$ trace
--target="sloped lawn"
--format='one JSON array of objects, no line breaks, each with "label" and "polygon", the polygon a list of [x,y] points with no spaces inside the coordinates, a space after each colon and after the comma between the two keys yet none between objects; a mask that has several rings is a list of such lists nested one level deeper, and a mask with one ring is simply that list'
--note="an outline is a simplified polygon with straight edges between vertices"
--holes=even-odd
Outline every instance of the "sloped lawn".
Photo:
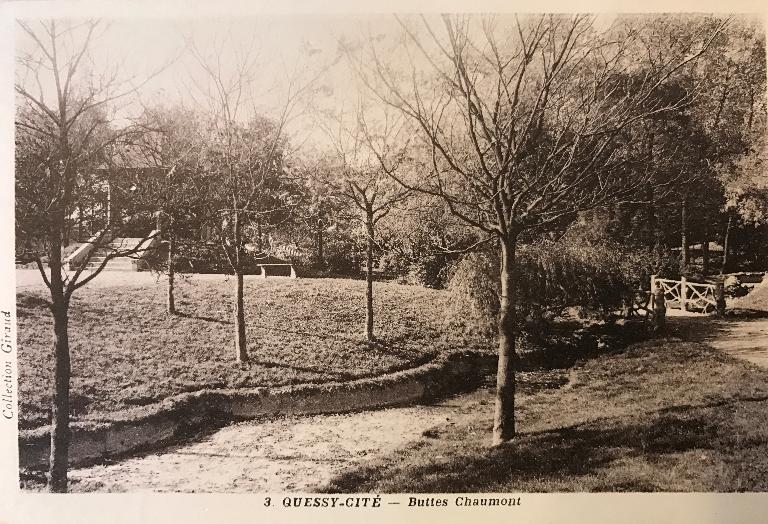
[{"label": "sloped lawn", "polygon": [[519,436],[512,443],[494,448],[489,446],[493,413],[493,390],[481,390],[454,401],[452,420],[424,432],[423,438],[381,458],[339,475],[323,489],[332,492],[521,492],[662,491],[768,491],[768,371],[724,355],[703,344],[669,339],[635,345],[620,353],[602,356],[573,369],[568,386],[528,393],[523,387],[517,408]]},{"label": "sloped lawn", "polygon": [[[135,284],[108,285],[100,284],[89,285],[76,292],[71,305],[70,340],[72,359],[72,410],[75,418],[152,403],[175,394],[207,388],[274,386],[310,382],[343,381],[413,367],[463,341],[447,340],[443,332],[443,312],[449,298],[441,291],[386,283],[375,284],[376,331],[382,342],[370,347],[363,342],[364,302],[364,281],[333,279],[246,279],[246,301],[249,365],[239,365],[234,361],[232,311],[234,280],[211,276],[183,279],[178,284],[177,298],[179,317],[165,314],[165,284],[142,276]],[[48,423],[53,374],[52,319],[43,299],[47,290],[41,286],[22,286],[17,294],[20,376],[20,428],[30,428]]]}]

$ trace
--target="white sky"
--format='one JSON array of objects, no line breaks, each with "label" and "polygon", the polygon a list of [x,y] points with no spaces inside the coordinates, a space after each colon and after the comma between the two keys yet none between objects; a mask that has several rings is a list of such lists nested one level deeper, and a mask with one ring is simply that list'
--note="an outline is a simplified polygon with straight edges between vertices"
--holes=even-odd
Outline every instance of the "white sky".
[{"label": "white sky", "polygon": [[[160,102],[170,105],[179,102],[193,105],[204,102],[194,84],[205,85],[204,75],[185,43],[190,38],[213,61],[219,54],[225,76],[233,72],[241,57],[250,49],[255,56],[254,85],[249,91],[259,112],[270,115],[283,106],[288,79],[298,76],[301,81],[314,75],[338,56],[338,38],[357,39],[369,34],[394,33],[399,25],[391,15],[353,16],[335,15],[321,15],[285,16],[277,15],[202,19],[160,19],[152,18],[106,19],[91,48],[92,68],[97,74],[115,67],[119,68],[121,78],[142,81],[152,77],[140,90],[141,100],[147,103]],[[316,101],[322,105],[351,107],[360,87],[342,59],[321,76],[320,83],[329,88],[328,93]],[[17,56],[35,47],[32,40],[19,29],[16,34]],[[309,127],[307,117],[293,121],[291,130],[294,134]],[[117,114],[125,117],[139,110],[139,104],[131,103]],[[50,100],[53,84],[48,74],[41,83]],[[30,78],[26,83],[29,89],[38,89],[37,84]],[[27,20],[32,28],[41,29],[38,20]],[[151,76],[165,66],[161,73]]]},{"label": "white sky", "polygon": [[[210,54],[210,59],[220,56],[224,76],[228,76],[244,53],[250,49],[257,54],[253,87],[247,91],[253,97],[249,102],[262,114],[272,116],[283,106],[288,79],[298,74],[304,81],[337,57],[339,39],[358,40],[385,35],[391,39],[400,34],[400,26],[392,14],[320,14],[260,15],[247,14],[242,16],[218,16],[189,18],[127,17],[104,19],[104,26],[91,46],[92,68],[97,74],[118,66],[121,78],[142,81],[167,64],[166,68],[142,87],[140,93],[141,100],[149,104],[160,102],[169,105],[180,102],[195,106],[192,96],[202,103],[200,94],[195,85],[204,85],[207,81],[184,43],[191,38],[201,50]],[[362,87],[342,59],[321,77],[320,83],[328,88],[328,94],[314,98],[317,105],[338,109],[342,107],[352,110]],[[292,121],[289,131],[295,142],[323,142],[322,132],[314,126],[311,117],[305,116]],[[18,29],[16,35],[17,56],[34,47],[28,36]],[[117,119],[139,113],[140,105],[127,99],[117,114]],[[609,26],[615,15],[604,14],[597,17],[595,28],[603,29]],[[51,91],[51,79],[42,82],[44,90]],[[37,20],[29,20],[30,26],[40,28]],[[37,84],[28,79],[27,86],[34,90]]]}]

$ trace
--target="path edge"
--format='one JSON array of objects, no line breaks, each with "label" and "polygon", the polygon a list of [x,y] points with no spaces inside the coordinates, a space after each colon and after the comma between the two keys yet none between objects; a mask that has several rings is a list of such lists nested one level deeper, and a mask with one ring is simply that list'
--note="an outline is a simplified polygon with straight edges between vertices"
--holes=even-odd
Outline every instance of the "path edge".
[{"label": "path edge", "polygon": [[[440,355],[420,366],[388,374],[344,382],[241,389],[207,389],[175,395],[155,404],[116,412],[99,419],[74,422],[70,425],[71,436],[69,467],[85,466],[137,452],[159,450],[196,433],[221,427],[231,422],[272,416],[328,414],[378,409],[427,402],[476,387],[483,375],[495,368],[497,357],[492,353],[476,351],[459,351]],[[47,467],[50,453],[50,433],[48,426],[19,432],[19,468],[39,470]]]}]

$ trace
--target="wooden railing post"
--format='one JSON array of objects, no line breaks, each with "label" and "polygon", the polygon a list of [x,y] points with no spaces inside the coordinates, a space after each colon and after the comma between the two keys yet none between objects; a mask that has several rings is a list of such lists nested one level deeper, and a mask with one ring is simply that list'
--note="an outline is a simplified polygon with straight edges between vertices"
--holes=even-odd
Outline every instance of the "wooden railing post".
[{"label": "wooden railing post", "polygon": [[716,306],[716,314],[721,317],[725,315],[726,303],[725,298],[724,287],[724,283],[721,281],[716,283],[714,291]]},{"label": "wooden railing post", "polygon": [[659,333],[665,331],[665,320],[666,314],[665,293],[662,283],[656,283],[656,287],[652,289],[653,305],[653,312],[654,332]]},{"label": "wooden railing post", "polygon": [[687,280],[685,276],[681,276],[680,285],[680,309],[683,311],[687,311]]}]

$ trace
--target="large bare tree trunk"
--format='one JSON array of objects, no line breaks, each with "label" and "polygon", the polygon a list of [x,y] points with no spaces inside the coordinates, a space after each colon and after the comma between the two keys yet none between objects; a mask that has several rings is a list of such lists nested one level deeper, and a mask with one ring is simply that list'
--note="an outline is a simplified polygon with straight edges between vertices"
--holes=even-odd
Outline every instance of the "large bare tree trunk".
[{"label": "large bare tree trunk", "polygon": [[373,261],[374,239],[374,233],[373,218],[372,215],[367,218],[366,224],[367,234],[367,256],[366,263],[367,267],[366,274],[366,323],[365,332],[366,340],[370,342],[374,340],[374,331],[373,292]]},{"label": "large bare tree trunk", "polygon": [[515,435],[515,390],[516,386],[515,373],[516,354],[515,349],[516,327],[515,313],[516,303],[515,297],[516,265],[515,255],[516,245],[516,238],[503,238],[501,242],[501,264],[500,273],[501,287],[500,308],[498,326],[498,357],[497,382],[493,436],[493,445],[499,444],[512,439]]},{"label": "large bare tree trunk", "polygon": [[[243,261],[243,251],[241,229],[241,225],[239,213],[234,213],[233,228],[234,259],[229,259],[235,272],[236,282],[235,305],[235,328],[236,332],[235,345],[236,360],[239,362],[247,362],[248,358],[246,336],[244,302]],[[261,271],[266,271],[262,265]],[[261,232],[259,227],[259,237]]]},{"label": "large bare tree trunk", "polygon": [[66,304],[58,301],[52,305],[54,321],[55,384],[53,399],[51,428],[50,433],[51,439],[49,473],[49,491],[57,493],[63,493],[67,491],[68,480],[67,476],[68,466],[68,454],[70,441],[69,422],[69,395],[71,367],[68,340],[68,314]]},{"label": "large bare tree trunk", "polygon": [[242,362],[248,361],[248,356],[246,344],[245,311],[244,313],[244,286],[242,269],[236,270],[236,299],[235,303],[236,315],[236,355],[237,361]]},{"label": "large bare tree trunk", "polygon": [[78,203],[79,214],[78,221],[78,236],[77,241],[82,243],[83,239],[83,235],[84,213],[83,203]]},{"label": "large bare tree trunk", "polygon": [[168,253],[168,275],[167,298],[167,312],[170,314],[176,314],[175,301],[175,277],[174,262],[176,246],[174,236],[171,232],[169,236]]},{"label": "large bare tree trunk", "polygon": [[68,306],[61,273],[62,265],[61,232],[60,225],[55,225],[51,240],[50,259],[51,309],[54,320],[54,354],[55,360],[54,385],[50,434],[51,440],[50,447],[49,480],[48,488],[50,492],[63,493],[67,491],[68,481],[68,454],[70,441],[69,424],[69,398],[71,367],[68,340]]},{"label": "large bare tree trunk", "polygon": [[730,262],[729,258],[730,242],[730,235],[732,227],[732,223],[733,219],[732,214],[729,210],[728,219],[725,232],[724,239],[722,264],[721,267],[720,274],[724,274],[727,270]]},{"label": "large bare tree trunk", "polygon": [[647,245],[649,249],[653,248],[657,240],[656,221],[656,216],[654,196],[654,187],[649,183],[646,188],[647,212]]},{"label": "large bare tree trunk", "polygon": [[689,262],[689,249],[687,235],[687,197],[683,194],[681,201],[681,248],[680,271],[681,275],[686,273]]},{"label": "large bare tree trunk", "polygon": [[732,76],[729,68],[725,73],[722,93],[718,103],[718,106],[713,120],[712,129],[717,132],[725,104],[725,103],[729,93],[729,81]]},{"label": "large bare tree trunk", "polygon": [[62,227],[62,247],[69,247],[71,232],[70,234],[71,226],[70,222],[66,220]]}]

